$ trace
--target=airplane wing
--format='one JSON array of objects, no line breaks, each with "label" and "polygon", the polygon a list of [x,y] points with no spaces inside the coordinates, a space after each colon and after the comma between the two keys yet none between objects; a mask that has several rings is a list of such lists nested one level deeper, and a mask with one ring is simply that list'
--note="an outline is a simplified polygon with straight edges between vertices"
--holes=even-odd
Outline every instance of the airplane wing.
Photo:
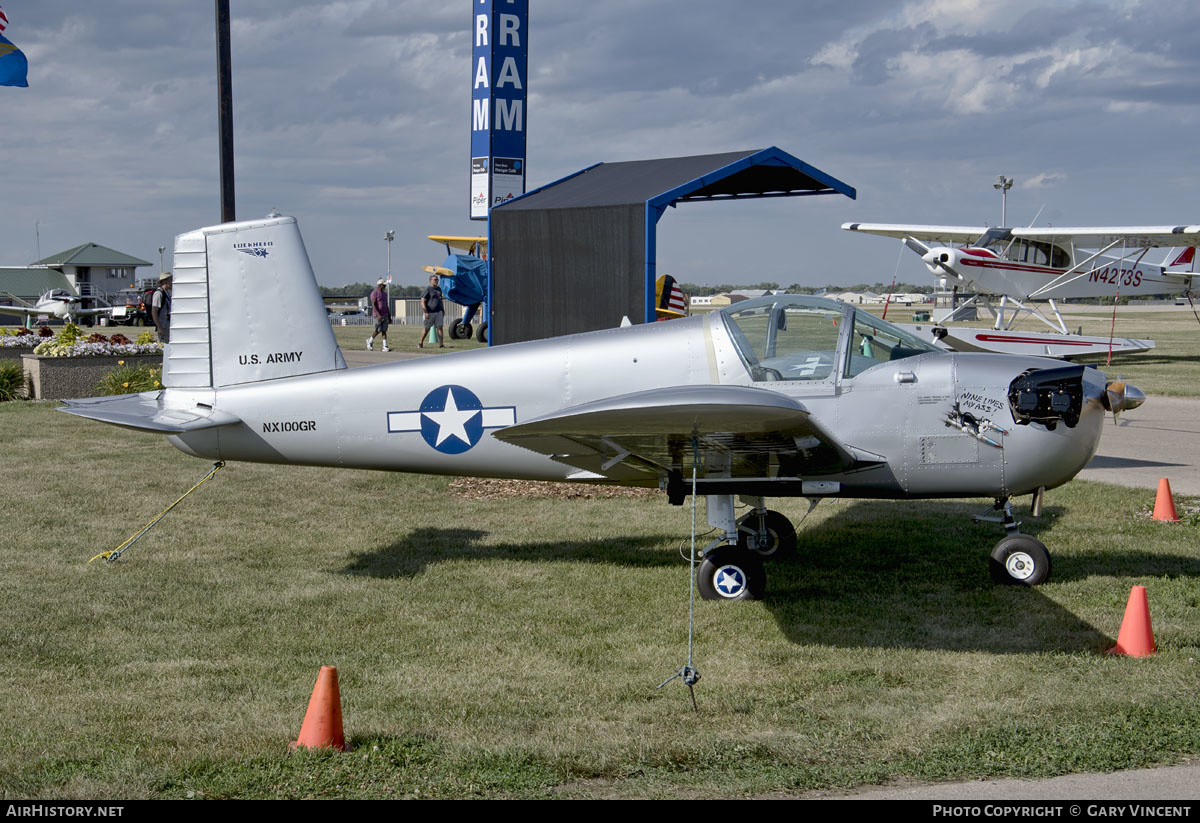
[{"label": "airplane wing", "polygon": [[584,404],[494,432],[496,438],[547,456],[581,470],[580,479],[605,479],[616,482],[654,481],[673,470],[690,471],[693,453],[692,437],[696,437],[706,467],[727,469],[730,477],[759,477],[828,474],[844,470],[856,464],[857,456],[828,432],[799,402],[778,393],[749,386],[677,386],[633,393]]},{"label": "airplane wing", "polygon": [[1100,227],[1082,227],[1076,228],[1064,227],[1014,228],[1010,230],[1013,237],[1046,241],[1070,242],[1077,246],[1085,248],[1098,248],[1115,243],[1131,248],[1180,247],[1200,245],[1200,225],[1186,226]]},{"label": "airplane wing", "polygon": [[924,241],[938,243],[957,243],[961,244],[974,243],[987,231],[987,227],[943,226],[908,224],[851,223],[841,225],[844,230],[902,239],[909,237]]},{"label": "airplane wing", "polygon": [[474,249],[478,248],[482,254],[486,255],[488,243],[488,238],[480,236],[458,236],[428,235],[430,240],[448,245],[452,248],[459,249],[467,253],[473,253]]},{"label": "airplane wing", "polygon": [[10,305],[0,305],[0,314],[18,316],[23,317],[36,316],[40,314],[46,314],[46,312],[33,307]]},{"label": "airplane wing", "polygon": [[164,409],[159,404],[159,391],[136,394],[66,400],[57,410],[75,415],[141,431],[174,434],[239,423],[240,419],[230,414],[198,406],[193,409]]}]

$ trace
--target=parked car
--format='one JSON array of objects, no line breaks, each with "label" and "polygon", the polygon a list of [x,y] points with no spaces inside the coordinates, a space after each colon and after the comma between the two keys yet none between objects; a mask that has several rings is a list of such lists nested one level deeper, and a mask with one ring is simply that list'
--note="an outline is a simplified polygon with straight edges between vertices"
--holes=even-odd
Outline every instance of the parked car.
[{"label": "parked car", "polygon": [[146,289],[122,289],[119,293],[112,314],[112,323],[130,326],[153,326],[151,310],[151,302],[155,288]]}]

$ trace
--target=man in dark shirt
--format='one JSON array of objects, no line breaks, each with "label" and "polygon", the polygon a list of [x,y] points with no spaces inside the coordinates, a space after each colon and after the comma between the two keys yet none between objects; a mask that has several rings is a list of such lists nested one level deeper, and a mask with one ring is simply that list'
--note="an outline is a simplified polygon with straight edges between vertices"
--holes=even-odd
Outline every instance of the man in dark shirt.
[{"label": "man in dark shirt", "polygon": [[170,272],[160,274],[159,286],[153,293],[151,303],[151,319],[156,327],[159,341],[165,344],[169,342],[171,303],[172,276]]},{"label": "man in dark shirt", "polygon": [[421,301],[424,312],[424,335],[418,348],[423,348],[425,340],[431,327],[436,327],[439,347],[444,347],[443,327],[444,323],[443,304],[444,296],[439,286],[439,279],[437,275],[431,275],[429,279],[429,285],[422,295]]},{"label": "man in dark shirt", "polygon": [[383,341],[382,351],[386,352],[390,351],[387,339],[387,329],[391,320],[389,300],[384,279],[379,279],[376,289],[371,292],[369,297],[372,315],[376,318],[376,324],[374,332],[371,337],[367,338],[366,345],[368,351],[373,351],[373,343],[376,336],[382,335]]}]

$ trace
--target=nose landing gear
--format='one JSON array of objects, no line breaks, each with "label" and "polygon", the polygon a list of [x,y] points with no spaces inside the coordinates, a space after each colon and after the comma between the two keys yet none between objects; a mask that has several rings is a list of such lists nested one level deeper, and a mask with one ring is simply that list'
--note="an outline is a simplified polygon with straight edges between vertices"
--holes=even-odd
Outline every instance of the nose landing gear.
[{"label": "nose landing gear", "polygon": [[[1013,585],[1034,586],[1042,584],[1049,578],[1051,571],[1051,558],[1046,546],[1035,538],[1019,531],[1020,522],[1016,520],[1008,498],[998,498],[993,509],[1004,511],[1003,517],[987,516],[976,516],[974,521],[1002,522],[1008,535],[992,549],[989,562],[989,572],[994,582],[1001,585]],[[1041,491],[1039,490],[1034,503],[1035,515],[1041,511]]]}]

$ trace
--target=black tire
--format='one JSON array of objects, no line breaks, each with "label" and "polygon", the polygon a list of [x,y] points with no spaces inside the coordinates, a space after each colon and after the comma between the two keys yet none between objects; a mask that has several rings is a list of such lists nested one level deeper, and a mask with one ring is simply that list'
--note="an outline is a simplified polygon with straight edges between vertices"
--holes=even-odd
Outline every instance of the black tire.
[{"label": "black tire", "polygon": [[460,329],[460,323],[456,321],[450,324],[449,332],[449,337],[456,340],[461,338]]},{"label": "black tire", "polygon": [[459,322],[457,325],[459,329],[459,339],[467,340],[471,340],[473,336],[473,329],[471,325]]},{"label": "black tire", "polygon": [[489,324],[486,322],[481,322],[476,330],[475,336],[477,341],[481,343],[487,343],[488,341],[487,329]]},{"label": "black tire", "polygon": [[706,554],[697,572],[697,587],[702,599],[722,601],[733,600],[758,600],[763,596],[766,586],[766,576],[762,561],[755,553],[737,547],[727,546],[712,550]]},{"label": "black tire", "polygon": [[790,520],[779,512],[772,510],[766,510],[766,528],[771,542],[765,547],[757,545],[757,516],[751,515],[741,527],[750,531],[739,531],[738,546],[753,552],[765,560],[785,560],[795,556],[797,548],[797,534]]},{"label": "black tire", "polygon": [[993,581],[1002,585],[1014,585],[1035,586],[1045,582],[1049,578],[1051,571],[1051,560],[1047,549],[1040,541],[1028,535],[1018,534],[1004,538],[996,545],[990,556],[989,569]]}]

